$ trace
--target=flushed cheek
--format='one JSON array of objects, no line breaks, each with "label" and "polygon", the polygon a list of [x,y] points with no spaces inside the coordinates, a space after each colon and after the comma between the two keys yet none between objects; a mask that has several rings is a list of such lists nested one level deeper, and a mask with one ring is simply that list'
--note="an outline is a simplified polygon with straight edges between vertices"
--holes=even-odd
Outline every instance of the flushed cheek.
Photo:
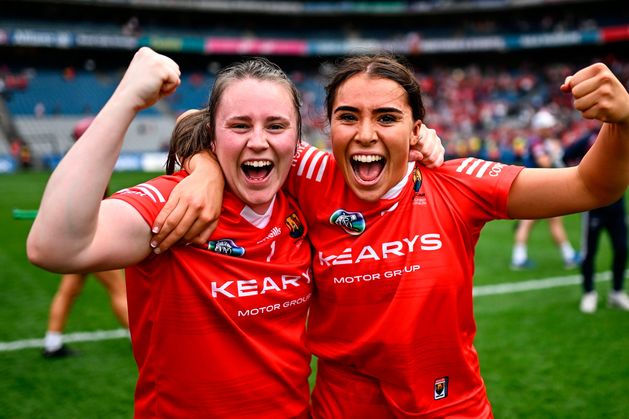
[{"label": "flushed cheek", "polygon": [[341,164],[344,164],[349,158],[349,153],[348,146],[351,141],[344,140],[344,137],[338,136],[331,137],[332,151],[336,160]]},{"label": "flushed cheek", "polygon": [[234,137],[226,136],[221,137],[217,135],[217,137],[222,138],[221,140],[217,140],[214,145],[214,151],[217,157],[221,156],[227,161],[232,159],[232,164],[236,159],[237,161],[240,154],[243,150],[244,146],[243,142]]},{"label": "flushed cheek", "polygon": [[333,125],[331,128],[332,133],[331,138],[332,146],[342,148],[346,146],[351,140],[355,133],[355,128],[351,128],[340,125]]}]

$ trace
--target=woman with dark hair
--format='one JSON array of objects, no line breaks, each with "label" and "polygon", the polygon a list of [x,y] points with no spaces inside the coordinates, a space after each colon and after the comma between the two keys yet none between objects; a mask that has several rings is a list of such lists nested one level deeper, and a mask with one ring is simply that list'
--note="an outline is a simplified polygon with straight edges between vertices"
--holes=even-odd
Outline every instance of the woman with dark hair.
[{"label": "woman with dark hair", "polygon": [[[307,347],[318,357],[317,381],[312,395],[313,417],[332,418],[456,417],[489,418],[493,416],[480,372],[479,361],[473,344],[476,328],[473,312],[474,249],[483,226],[491,220],[510,218],[527,219],[544,218],[587,210],[613,201],[623,194],[629,180],[629,94],[607,67],[597,63],[569,76],[560,88],[574,97],[574,106],[584,117],[605,122],[596,143],[576,168],[530,169],[474,158],[456,159],[432,169],[408,162],[409,146],[418,142],[424,113],[419,86],[411,70],[388,55],[350,57],[340,64],[327,87],[327,114],[329,119],[333,157],[306,145],[299,147],[286,188],[296,198],[308,223],[315,256],[313,263],[315,287],[308,319]],[[195,168],[203,158],[190,160],[190,168]],[[207,182],[207,170],[198,182]]]}]

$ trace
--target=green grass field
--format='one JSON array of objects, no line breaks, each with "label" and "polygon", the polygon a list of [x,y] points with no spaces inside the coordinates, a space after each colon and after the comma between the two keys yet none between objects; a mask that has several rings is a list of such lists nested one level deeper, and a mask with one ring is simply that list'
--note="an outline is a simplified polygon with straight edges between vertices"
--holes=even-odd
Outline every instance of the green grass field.
[{"label": "green grass field", "polygon": [[[496,418],[626,418],[629,410],[629,313],[608,309],[602,301],[596,314],[588,316],[579,312],[580,285],[575,284],[522,292],[477,296],[475,302],[478,330],[476,345],[480,355],[482,370]],[[0,351],[0,418],[131,418],[133,410],[133,394],[136,372],[128,338],[120,338],[93,342],[74,342],[71,347],[80,351],[79,357],[47,361],[41,357],[39,348]],[[43,172],[0,176],[0,216],[3,238],[0,248],[0,347],[3,343],[42,338],[46,327],[48,305],[58,284],[58,275],[45,272],[29,264],[25,254],[25,240],[32,221],[12,219],[12,208],[36,209],[49,174]],[[537,268],[526,272],[511,272],[508,268],[512,243],[513,221],[498,221],[486,226],[478,246],[476,285],[481,286],[571,275],[577,277],[578,271],[565,271],[543,221],[536,226],[530,244],[529,253]],[[90,280],[74,308],[65,333],[119,329],[118,324],[110,310],[106,293],[94,280]],[[112,191],[133,184],[152,176],[144,173],[117,173],[112,180]],[[579,244],[579,216],[566,217],[566,225],[574,245]],[[599,271],[609,269],[609,246],[605,238],[598,259]],[[610,281],[598,281],[598,291],[603,299],[608,292]]]}]

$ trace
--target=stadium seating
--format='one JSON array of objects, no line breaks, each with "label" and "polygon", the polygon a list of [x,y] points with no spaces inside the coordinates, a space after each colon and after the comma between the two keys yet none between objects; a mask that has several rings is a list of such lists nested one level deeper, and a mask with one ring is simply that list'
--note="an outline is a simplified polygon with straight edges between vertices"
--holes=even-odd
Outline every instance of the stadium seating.
[{"label": "stadium seating", "polygon": [[[512,8],[509,1],[497,2],[485,13],[486,2],[464,2],[435,0],[428,2],[294,2],[276,5],[278,13],[271,13],[264,2],[250,2],[247,6],[258,10],[229,14],[205,3],[206,10],[189,10],[172,20],[168,6],[156,13],[135,9],[126,25],[117,24],[119,9],[101,9],[103,13],[90,14],[90,21],[80,21],[89,6],[68,7],[63,17],[49,8],[36,17],[21,2],[7,2],[6,17],[0,20],[0,32],[27,28],[63,34],[71,26],[73,33],[105,33],[150,43],[153,36],[181,40],[163,46],[174,51],[174,59],[184,61],[182,83],[177,92],[158,105],[141,113],[136,126],[132,126],[123,150],[131,152],[160,150],[167,143],[174,116],[187,109],[205,106],[215,70],[226,63],[240,58],[228,55],[207,57],[186,50],[187,36],[196,37],[194,42],[212,37],[231,37],[243,41],[270,37],[327,42],[336,45],[373,39],[403,40],[414,34],[422,42],[428,38],[459,39],[466,36],[553,33],[559,34],[571,31],[594,31],[598,28],[629,23],[625,15],[617,13],[620,2],[606,1],[608,8],[596,7],[595,2],[583,2],[569,14],[559,6]],[[561,122],[566,142],[583,130],[580,117],[572,112],[570,98],[560,93],[558,87],[566,76],[586,63],[604,59],[626,83],[629,78],[629,63],[621,60],[624,43],[611,45],[601,58],[554,54],[559,48],[531,52],[533,59],[524,60],[512,54],[497,62],[492,57],[460,54],[453,60],[446,54],[409,55],[424,91],[427,124],[438,131],[446,146],[448,157],[472,155],[509,162],[522,162],[525,157],[529,123],[534,110],[542,106],[550,107]],[[81,117],[94,114],[101,108],[116,86],[130,51],[117,52],[117,60],[110,62],[111,51],[101,52],[97,49],[73,50],[71,55],[53,51],[22,64],[18,48],[4,50],[16,55],[9,73],[28,79],[27,86],[11,90],[6,96],[9,109],[26,140],[32,144],[35,157],[61,154],[70,146],[70,126]],[[302,92],[305,139],[319,146],[326,147],[322,61],[334,61],[334,56],[317,57],[314,51],[305,51],[310,56],[289,61],[287,57],[277,57]],[[95,69],[88,65],[93,57],[99,63]],[[0,68],[0,80],[7,71]],[[126,15],[132,13],[122,7]]]}]

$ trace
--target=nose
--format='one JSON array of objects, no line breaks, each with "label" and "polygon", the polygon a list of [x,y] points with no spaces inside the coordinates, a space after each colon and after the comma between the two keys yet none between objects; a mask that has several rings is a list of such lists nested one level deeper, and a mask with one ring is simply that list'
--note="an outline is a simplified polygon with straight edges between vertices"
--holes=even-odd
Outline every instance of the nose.
[{"label": "nose", "polygon": [[363,145],[367,145],[375,143],[377,140],[377,134],[374,125],[371,121],[367,120],[363,120],[359,122],[357,132],[355,138],[355,140]]},{"label": "nose", "polygon": [[248,147],[254,150],[263,150],[269,147],[266,131],[260,128],[255,128],[252,132],[250,137],[247,142],[247,147]]}]

